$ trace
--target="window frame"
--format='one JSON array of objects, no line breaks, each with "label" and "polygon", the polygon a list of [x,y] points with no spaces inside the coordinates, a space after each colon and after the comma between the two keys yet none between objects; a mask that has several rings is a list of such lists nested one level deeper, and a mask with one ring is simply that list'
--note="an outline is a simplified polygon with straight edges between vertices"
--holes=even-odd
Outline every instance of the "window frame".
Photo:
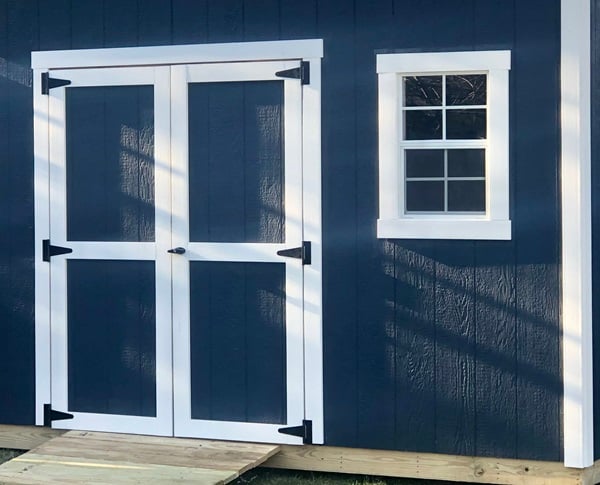
[{"label": "window frame", "polygon": [[[379,104],[379,218],[377,222],[377,238],[472,239],[511,240],[511,223],[509,215],[509,74],[511,62],[511,52],[507,50],[490,51],[377,54],[377,63]],[[405,140],[401,138],[403,131],[402,80],[404,76],[456,75],[457,74],[487,74],[487,131],[486,140]],[[405,213],[405,174],[404,151],[407,147],[450,149],[455,148],[478,148],[484,145],[486,150],[485,171],[486,203],[485,213]]]}]

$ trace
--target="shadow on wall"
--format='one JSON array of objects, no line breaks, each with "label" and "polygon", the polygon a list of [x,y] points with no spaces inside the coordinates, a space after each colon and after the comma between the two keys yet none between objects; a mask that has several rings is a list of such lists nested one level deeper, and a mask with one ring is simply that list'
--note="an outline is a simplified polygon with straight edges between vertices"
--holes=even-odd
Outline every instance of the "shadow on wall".
[{"label": "shadow on wall", "polygon": [[[387,297],[383,303],[386,309],[373,318],[380,321],[358,321],[358,325],[385,325],[379,340],[359,339],[359,370],[364,363],[386,375],[374,376],[376,380],[395,389],[395,447],[408,450],[512,457],[559,456],[559,410],[562,388],[559,363],[558,286],[556,265],[537,262],[520,266],[514,264],[514,245],[509,242],[438,242],[424,241],[398,242],[382,241],[379,248],[384,255],[382,266],[383,288],[393,288],[393,298]],[[372,407],[371,414],[380,406],[382,416],[389,416],[385,402],[368,403],[367,396],[359,396],[359,406]]]}]

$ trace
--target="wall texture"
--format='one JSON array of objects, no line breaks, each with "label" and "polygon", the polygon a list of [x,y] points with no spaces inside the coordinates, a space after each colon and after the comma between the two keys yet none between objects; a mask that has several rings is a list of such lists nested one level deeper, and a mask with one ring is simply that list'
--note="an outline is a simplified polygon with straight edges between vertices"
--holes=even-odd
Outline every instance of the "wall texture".
[{"label": "wall texture", "polygon": [[[33,218],[32,94],[29,55],[32,50],[309,38],[323,38],[323,190],[325,390],[326,444],[335,445],[549,460],[561,460],[561,423],[559,206],[558,187],[560,4],[558,0],[218,0],[0,0],[0,333],[0,382],[4,385],[0,402],[0,422],[26,424],[34,421]],[[377,197],[377,125],[375,56],[376,52],[457,50],[512,49],[513,61],[511,76],[511,192],[512,242],[397,241],[376,239]]]}]

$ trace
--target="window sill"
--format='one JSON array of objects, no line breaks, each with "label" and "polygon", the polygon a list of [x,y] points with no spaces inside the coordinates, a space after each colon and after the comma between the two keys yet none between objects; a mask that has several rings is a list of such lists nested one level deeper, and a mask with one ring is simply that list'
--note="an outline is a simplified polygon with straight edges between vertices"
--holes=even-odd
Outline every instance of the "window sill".
[{"label": "window sill", "polygon": [[389,239],[442,239],[465,240],[511,240],[511,220],[456,219],[450,220],[428,219],[405,219],[379,219],[377,223],[377,237]]}]

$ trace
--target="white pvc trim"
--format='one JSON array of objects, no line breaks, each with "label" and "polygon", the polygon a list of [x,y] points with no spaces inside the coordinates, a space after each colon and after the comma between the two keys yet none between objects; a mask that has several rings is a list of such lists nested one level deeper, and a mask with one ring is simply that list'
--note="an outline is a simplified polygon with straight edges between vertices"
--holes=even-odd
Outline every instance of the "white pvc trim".
[{"label": "white pvc trim", "polygon": [[283,60],[323,57],[323,42],[321,39],[293,40],[191,45],[161,46],[71,50],[32,52],[32,69],[46,69],[133,66],[150,65],[166,65],[221,62]]},{"label": "white pvc trim", "polygon": [[[377,227],[377,238],[492,240],[510,240],[512,236],[509,214],[509,72],[511,64],[511,51],[472,51],[460,52],[398,54],[377,54],[379,127],[379,217]],[[487,127],[488,135],[486,140],[400,140],[403,129],[402,99],[403,95],[402,76],[409,74],[450,74],[462,72],[478,72],[487,74]],[[435,216],[423,216],[405,213],[405,198],[404,149],[409,147],[449,149],[453,148],[482,147],[486,149],[486,212],[481,218],[469,214],[439,214]]]},{"label": "white pvc trim", "polygon": [[49,138],[48,97],[41,94],[41,70],[35,70],[33,74],[34,104],[34,156],[35,160],[34,169],[35,225],[35,312],[35,371],[36,389],[35,394],[36,416],[35,421],[36,425],[44,425],[43,404],[51,402],[50,334],[50,265],[42,260],[42,240],[50,238],[49,216]]},{"label": "white pvc trim", "polygon": [[399,238],[410,239],[421,238],[426,239],[483,240],[511,240],[511,221],[505,220],[494,220],[476,219],[470,220],[460,219],[456,217],[445,220],[424,217],[419,219],[378,219],[377,224],[377,234],[379,238]]},{"label": "white pvc trim", "polygon": [[304,340],[305,390],[305,418],[312,421],[313,444],[324,444],[323,375],[322,280],[322,249],[321,164],[321,62],[320,58],[309,59],[310,64],[311,82],[303,88],[303,198],[304,232],[303,239],[311,242],[312,264],[304,266]]},{"label": "white pvc trim", "polygon": [[492,69],[500,69],[509,70],[511,61],[510,51],[469,51],[463,52],[417,53],[385,54],[377,55],[377,73],[435,73],[485,71]]},{"label": "white pvc trim", "polygon": [[561,116],[562,138],[562,251],[563,329],[564,439],[564,463],[566,467],[583,468],[593,465],[594,451],[592,308],[591,159],[591,6],[589,0],[561,0]]},{"label": "white pvc trim", "polygon": [[[81,69],[132,66],[170,66],[174,81],[179,85],[186,75],[186,67],[176,64],[196,64],[187,68],[196,71],[198,64],[204,64],[202,72],[210,74],[208,81],[221,80],[224,71],[237,70],[237,77],[248,80],[257,73],[240,62],[254,61],[281,61],[281,68],[295,67],[299,58],[311,63],[311,83],[302,87],[302,105],[301,124],[296,128],[302,131],[302,144],[293,148],[302,155],[302,173],[298,172],[295,177],[303,182],[295,189],[300,192],[304,224],[297,237],[312,242],[312,264],[303,268],[302,301],[304,345],[303,349],[304,375],[304,418],[313,422],[313,443],[324,443],[323,396],[322,301],[321,168],[321,60],[323,56],[323,40],[317,39],[287,41],[79,50],[39,52],[32,53],[32,66],[36,68],[34,99],[35,121],[35,194],[36,241],[50,237],[50,195],[49,140],[56,129],[50,121],[48,104],[53,96],[41,95],[40,73],[52,68],[54,77],[78,78],[74,85],[117,85],[144,82],[152,68],[146,67],[127,71],[128,79],[107,78],[101,69]],[[43,424],[43,404],[51,401],[50,345],[50,265],[41,262],[41,244],[36,249],[36,424]],[[155,244],[137,243],[137,250],[125,243],[96,244],[92,242],[69,243],[74,253],[53,260],[59,272],[64,269],[65,259],[75,257],[82,259],[98,257],[114,259],[153,259],[175,243],[162,238]],[[200,259],[208,255],[211,260],[243,258],[260,261],[282,260],[271,253],[278,251],[280,245],[272,245],[268,254],[256,244],[238,244],[235,252],[228,251],[228,244],[189,243],[187,257]],[[115,431],[149,433],[153,418],[138,418],[128,423],[129,418],[78,412],[73,420],[57,423],[56,427],[113,427]],[[298,443],[300,439],[277,433],[275,424],[221,423],[203,423],[203,434],[211,434],[214,425],[238,435],[245,428],[249,433],[246,439]],[[187,140],[187,116],[175,116],[171,117],[171,155],[167,149],[157,153],[157,160],[182,158],[180,136]],[[187,235],[176,223],[179,213],[187,212],[186,205],[177,194],[177,182],[172,200],[170,196],[160,197],[170,201],[160,210],[174,215],[173,239]],[[172,101],[170,106],[175,113],[187,112],[187,93],[171,89]],[[185,313],[173,321],[173,334],[181,334]],[[175,368],[175,393],[188,384],[178,376],[178,364]],[[302,409],[302,396],[295,395],[292,410]],[[173,269],[179,271],[184,258],[172,258]],[[169,192],[165,184],[157,184],[157,194]],[[168,434],[172,422],[153,433]],[[173,279],[172,295],[179,295],[178,283]],[[161,264],[161,272],[169,273],[171,268]],[[161,414],[173,405],[172,401],[161,409]],[[78,69],[63,74],[58,69]],[[163,335],[161,339],[170,341],[171,335]],[[229,67],[212,63],[229,63]],[[162,74],[160,83],[166,85]],[[267,62],[253,65],[267,66]],[[300,263],[288,261],[288,265]]]}]

